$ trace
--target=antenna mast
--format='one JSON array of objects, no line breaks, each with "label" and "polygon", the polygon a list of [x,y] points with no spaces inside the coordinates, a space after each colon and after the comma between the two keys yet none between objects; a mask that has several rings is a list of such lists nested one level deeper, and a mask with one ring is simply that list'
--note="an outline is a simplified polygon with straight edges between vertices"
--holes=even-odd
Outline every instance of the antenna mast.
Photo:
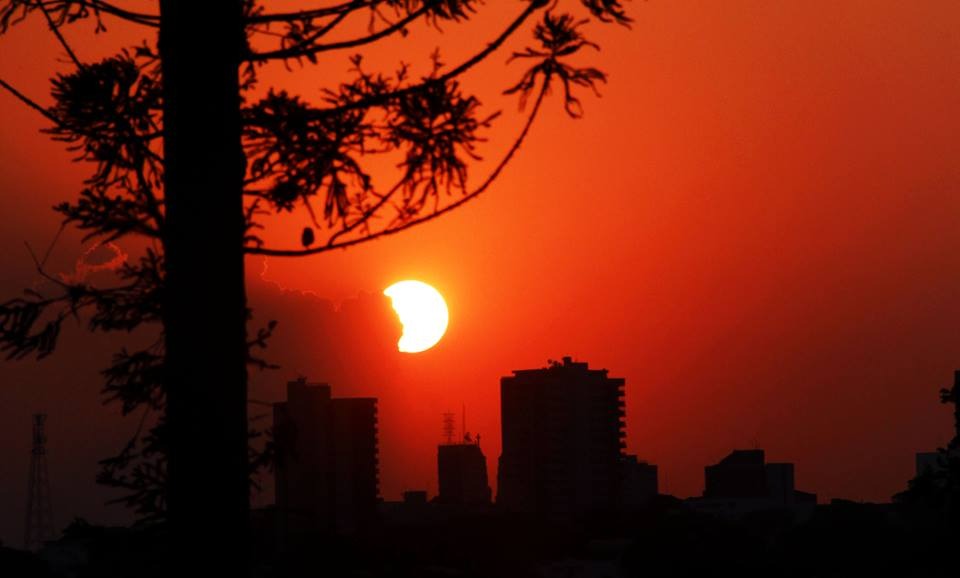
[{"label": "antenna mast", "polygon": [[448,412],[443,414],[443,430],[447,445],[453,444],[455,435],[455,420],[453,412]]},{"label": "antenna mast", "polygon": [[31,462],[29,476],[24,545],[25,549],[31,551],[39,550],[45,541],[51,540],[54,536],[51,495],[46,455],[46,441],[45,428],[46,414],[39,413],[33,415],[32,426],[32,441]]}]

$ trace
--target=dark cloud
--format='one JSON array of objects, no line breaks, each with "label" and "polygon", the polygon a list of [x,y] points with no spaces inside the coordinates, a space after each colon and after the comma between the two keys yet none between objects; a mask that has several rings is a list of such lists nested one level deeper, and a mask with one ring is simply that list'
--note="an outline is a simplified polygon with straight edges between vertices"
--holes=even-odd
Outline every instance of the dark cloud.
[{"label": "dark cloud", "polygon": [[394,373],[400,356],[396,347],[402,328],[388,298],[381,294],[365,292],[337,304],[308,292],[284,289],[253,274],[248,284],[248,299],[254,314],[251,330],[264,326],[272,319],[278,322],[266,349],[258,353],[268,362],[279,365],[279,369],[252,373],[252,382],[258,391],[265,393],[283,393],[275,390],[288,380],[304,375],[312,380],[328,382],[335,386],[337,395],[373,395],[387,376]]}]

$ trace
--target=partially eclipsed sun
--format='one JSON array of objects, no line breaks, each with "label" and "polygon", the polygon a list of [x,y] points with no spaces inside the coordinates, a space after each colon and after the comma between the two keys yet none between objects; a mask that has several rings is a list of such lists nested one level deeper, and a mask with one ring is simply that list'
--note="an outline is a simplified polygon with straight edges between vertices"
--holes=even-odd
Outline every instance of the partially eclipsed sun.
[{"label": "partially eclipsed sun", "polygon": [[403,332],[398,342],[399,352],[416,353],[424,351],[436,345],[443,336],[447,328],[449,319],[447,306],[441,294],[430,285],[416,280],[406,280],[395,283],[383,291],[392,301],[392,305],[403,327]]}]

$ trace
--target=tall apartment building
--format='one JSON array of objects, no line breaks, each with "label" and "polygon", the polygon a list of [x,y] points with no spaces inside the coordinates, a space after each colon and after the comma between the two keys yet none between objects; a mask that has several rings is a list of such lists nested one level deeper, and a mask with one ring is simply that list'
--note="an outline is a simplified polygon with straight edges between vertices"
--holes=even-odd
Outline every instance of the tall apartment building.
[{"label": "tall apartment building", "polygon": [[624,415],[624,379],[608,377],[608,370],[590,369],[587,363],[574,362],[569,356],[559,362],[551,362],[547,368],[514,371],[512,376],[501,378],[501,420],[503,448],[499,463],[497,504],[506,510],[554,516],[563,516],[611,510],[617,507],[620,501],[625,428]]},{"label": "tall apartment building", "polygon": [[277,451],[276,480],[276,502],[285,534],[316,530],[349,532],[361,527],[375,516],[378,497],[378,481],[377,402],[376,398],[332,398],[330,385],[309,382],[302,378],[287,384],[287,401],[274,404],[274,437]]}]

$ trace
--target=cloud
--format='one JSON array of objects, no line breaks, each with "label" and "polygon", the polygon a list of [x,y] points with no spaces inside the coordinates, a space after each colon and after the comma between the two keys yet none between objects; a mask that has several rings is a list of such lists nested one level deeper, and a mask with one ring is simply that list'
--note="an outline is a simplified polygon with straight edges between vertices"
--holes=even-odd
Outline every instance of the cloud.
[{"label": "cloud", "polygon": [[59,279],[68,284],[76,284],[84,282],[91,276],[98,273],[115,271],[128,261],[128,254],[115,243],[111,242],[104,243],[94,242],[80,256],[75,264],[73,273],[59,273]]},{"label": "cloud", "polygon": [[400,357],[396,344],[402,332],[402,328],[388,298],[380,293],[363,292],[338,304],[309,292],[287,289],[265,279],[261,274],[252,273],[248,283],[248,300],[253,311],[253,320],[249,328],[251,332],[273,320],[279,322],[265,350],[259,353],[269,362],[279,365],[279,370],[252,373],[252,381],[258,393],[280,393],[286,380],[304,376],[311,380],[329,382],[334,388],[334,394],[339,396],[376,394],[395,370]]}]

